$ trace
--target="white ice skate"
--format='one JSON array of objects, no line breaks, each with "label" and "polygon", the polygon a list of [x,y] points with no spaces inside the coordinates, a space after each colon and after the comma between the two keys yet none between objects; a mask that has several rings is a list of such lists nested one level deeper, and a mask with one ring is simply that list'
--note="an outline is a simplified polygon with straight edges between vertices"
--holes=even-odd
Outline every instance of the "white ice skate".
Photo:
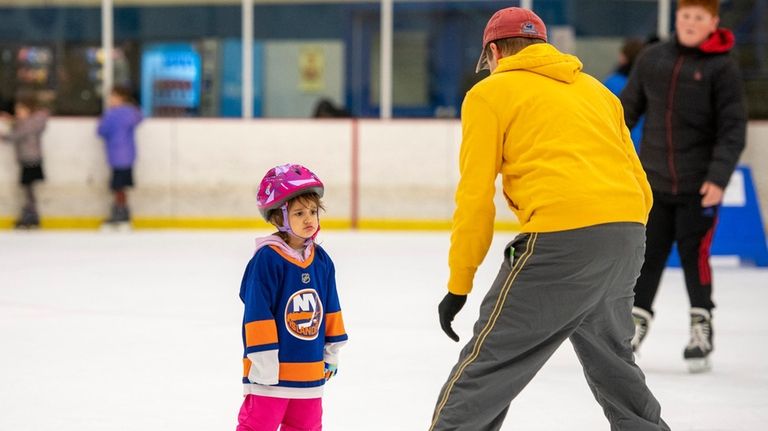
[{"label": "white ice skate", "polygon": [[640,345],[646,336],[648,332],[653,316],[647,311],[638,307],[633,307],[632,311],[632,315],[635,326],[635,333],[633,339],[631,340],[631,344],[633,352],[638,352]]},{"label": "white ice skate", "polygon": [[692,308],[690,311],[690,326],[691,338],[684,352],[684,358],[687,364],[689,372],[694,373],[701,373],[711,370],[711,362],[709,356],[713,349],[713,331],[711,321],[711,315],[708,310],[701,308]]}]

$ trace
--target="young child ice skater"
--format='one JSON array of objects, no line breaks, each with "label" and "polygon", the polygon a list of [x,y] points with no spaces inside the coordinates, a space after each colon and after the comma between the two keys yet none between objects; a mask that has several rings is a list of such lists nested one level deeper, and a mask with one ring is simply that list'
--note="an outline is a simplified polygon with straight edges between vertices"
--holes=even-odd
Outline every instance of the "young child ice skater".
[{"label": "young child ice skater", "polygon": [[19,218],[15,224],[15,228],[20,229],[38,228],[40,223],[34,186],[36,182],[44,180],[42,149],[42,135],[46,127],[48,118],[48,111],[40,107],[35,94],[25,94],[19,96],[14,106],[11,130],[0,137],[3,140],[13,144],[20,169],[20,184],[24,192],[25,201]]},{"label": "young child ice skater", "polygon": [[133,186],[133,167],[136,157],[135,129],[143,118],[141,113],[134,103],[130,92],[127,88],[115,87],[109,97],[109,107],[102,117],[98,126],[98,134],[104,139],[105,143],[108,161],[112,170],[110,185],[114,198],[110,216],[105,222],[109,226],[130,222],[130,214],[127,199],[126,189]]},{"label": "young child ice skater", "polygon": [[257,199],[261,215],[278,229],[276,233],[257,240],[255,254],[246,267],[239,295],[245,307],[242,331],[244,350],[243,358],[244,370],[243,378],[245,398],[238,417],[237,431],[275,431],[280,425],[282,431],[318,431],[322,429],[322,406],[321,399],[324,383],[336,374],[339,351],[347,339],[336,287],[334,264],[326,252],[313,241],[320,228],[319,217],[324,189],[322,182],[307,168],[294,164],[286,164],[270,169],[260,183]]}]

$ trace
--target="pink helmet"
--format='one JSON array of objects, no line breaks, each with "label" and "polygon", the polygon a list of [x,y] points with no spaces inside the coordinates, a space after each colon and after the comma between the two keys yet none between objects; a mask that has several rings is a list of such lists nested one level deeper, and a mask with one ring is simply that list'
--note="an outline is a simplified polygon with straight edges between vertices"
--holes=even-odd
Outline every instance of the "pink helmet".
[{"label": "pink helmet", "polygon": [[260,183],[257,195],[257,202],[260,213],[265,220],[269,221],[269,212],[274,209],[278,209],[290,199],[299,195],[309,193],[316,193],[321,197],[323,196],[324,188],[323,184],[317,176],[304,166],[296,164],[283,164],[275,167],[269,170]]}]

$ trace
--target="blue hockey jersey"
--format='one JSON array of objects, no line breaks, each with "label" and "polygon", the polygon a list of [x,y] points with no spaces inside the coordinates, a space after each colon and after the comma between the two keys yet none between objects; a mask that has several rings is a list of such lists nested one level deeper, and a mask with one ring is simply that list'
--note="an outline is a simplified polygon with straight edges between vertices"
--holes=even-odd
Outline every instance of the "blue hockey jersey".
[{"label": "blue hockey jersey", "polygon": [[315,244],[310,244],[302,257],[292,250],[278,237],[273,235],[260,241],[255,254],[248,264],[241,284],[240,297],[244,304],[242,335],[244,348],[243,361],[244,393],[283,398],[314,398],[322,396],[324,382],[324,363],[338,364],[338,350],[347,340],[335,282],[335,271],[333,263],[325,251]]}]

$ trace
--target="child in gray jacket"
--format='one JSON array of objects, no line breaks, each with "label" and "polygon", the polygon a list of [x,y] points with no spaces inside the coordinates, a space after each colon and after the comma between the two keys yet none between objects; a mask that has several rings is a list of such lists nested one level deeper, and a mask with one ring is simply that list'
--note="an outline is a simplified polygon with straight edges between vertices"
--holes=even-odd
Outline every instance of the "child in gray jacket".
[{"label": "child in gray jacket", "polygon": [[37,210],[36,199],[34,191],[34,184],[44,179],[42,158],[41,137],[47,124],[48,112],[40,107],[35,96],[30,94],[20,96],[15,103],[15,113],[10,131],[0,136],[2,140],[11,143],[14,147],[16,158],[20,167],[20,183],[24,192],[25,202],[19,218],[15,223],[15,227],[25,229],[39,227],[40,222]]}]

